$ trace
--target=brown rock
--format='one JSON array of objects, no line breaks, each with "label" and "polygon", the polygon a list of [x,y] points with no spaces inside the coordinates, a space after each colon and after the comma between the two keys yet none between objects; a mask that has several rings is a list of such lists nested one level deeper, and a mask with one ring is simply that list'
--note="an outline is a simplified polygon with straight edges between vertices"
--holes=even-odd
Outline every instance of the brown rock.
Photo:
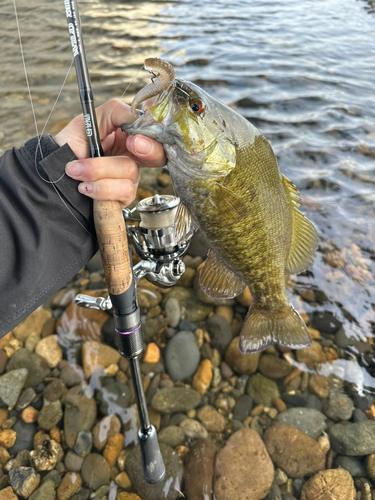
[{"label": "brown rock", "polygon": [[261,438],[257,432],[251,429],[245,428],[236,432],[230,437],[225,446],[219,452],[216,458],[214,484],[214,493],[216,500],[259,500],[264,498],[271,488],[274,477],[274,470],[273,465]]},{"label": "brown rock", "polygon": [[208,439],[203,439],[194,443],[187,456],[184,471],[185,491],[188,500],[212,500],[213,488],[213,472],[214,466],[215,450],[213,442]]},{"label": "brown rock", "polygon": [[257,369],[258,364],[260,355],[259,353],[253,354],[242,354],[239,349],[239,337],[235,337],[231,342],[228,347],[225,354],[225,360],[230,367],[236,372],[240,374],[250,374],[254,373]]},{"label": "brown rock", "polygon": [[122,472],[116,476],[115,479],[115,483],[121,488],[125,490],[130,489],[132,486],[132,484],[128,475],[126,472]]},{"label": "brown rock", "polygon": [[147,345],[146,351],[143,358],[143,362],[148,363],[156,363],[159,361],[160,357],[160,350],[158,346],[153,342],[152,342]]},{"label": "brown rock", "polygon": [[297,478],[323,470],[325,465],[325,455],[318,443],[310,437],[294,428],[284,424],[276,424],[267,430],[264,436],[264,441],[270,456],[275,464],[287,473],[290,478]]},{"label": "brown rock", "polygon": [[213,374],[213,369],[212,362],[208,359],[204,359],[200,364],[193,378],[192,386],[194,390],[195,390],[201,394],[205,394],[210,386],[212,380]]},{"label": "brown rock", "polygon": [[14,494],[11,486],[8,487],[0,491],[0,500],[18,500],[18,497]]},{"label": "brown rock", "polygon": [[345,254],[342,250],[333,250],[328,252],[324,254],[323,258],[326,263],[335,268],[340,268],[344,266],[346,261]]},{"label": "brown rock", "polygon": [[79,473],[73,472],[67,472],[63,478],[57,490],[57,496],[58,500],[67,500],[73,496],[80,488],[82,484],[82,479]]},{"label": "brown rock", "polygon": [[252,303],[252,299],[250,291],[248,287],[246,285],[246,287],[242,293],[236,297],[236,299],[238,302],[244,306],[250,307]]},{"label": "brown rock", "polygon": [[84,393],[81,386],[77,385],[69,390],[64,397],[63,402],[65,404],[64,419],[64,429],[66,445],[72,449],[76,441],[77,436],[79,432],[85,430],[89,431],[93,426],[96,419],[97,411],[96,403],[94,398],[87,398]]},{"label": "brown rock", "polygon": [[40,481],[40,475],[31,467],[18,466],[12,469],[9,474],[10,479],[10,483],[12,487],[14,492],[21,497],[27,499],[39,485]]},{"label": "brown rock", "polygon": [[233,308],[229,306],[222,305],[217,307],[216,306],[215,313],[223,317],[227,320],[228,324],[230,325],[233,319]]},{"label": "brown rock", "polygon": [[111,467],[115,464],[118,457],[124,446],[124,434],[118,433],[110,437],[104,449],[103,454],[104,457],[107,461],[110,467]]},{"label": "brown rock", "polygon": [[322,399],[327,398],[329,395],[329,386],[327,378],[322,375],[314,373],[310,378],[309,383],[309,388],[311,393]]},{"label": "brown rock", "polygon": [[63,450],[60,444],[53,440],[49,439],[49,437],[46,437],[30,453],[33,463],[37,470],[42,471],[52,470],[56,465],[57,463],[61,461],[64,456]]},{"label": "brown rock", "polygon": [[58,339],[57,335],[51,335],[42,339],[37,345],[35,349],[35,352],[44,358],[47,362],[50,368],[55,368],[62,359],[62,348],[58,344]]},{"label": "brown rock", "polygon": [[120,353],[116,350],[104,344],[94,341],[88,341],[83,344],[82,353],[83,367],[86,378],[90,378],[93,372],[99,368],[105,368],[114,363],[118,363],[120,357]]},{"label": "brown rock", "polygon": [[297,361],[306,364],[307,368],[313,369],[317,363],[323,363],[326,359],[322,347],[320,343],[316,341],[312,341],[312,347],[310,348],[298,350],[296,352]]},{"label": "brown rock", "polygon": [[301,494],[301,500],[356,500],[356,492],[353,480],[349,472],[343,469],[339,468],[337,469],[330,469],[319,472],[304,484]]},{"label": "brown rock", "polygon": [[117,495],[117,500],[142,500],[138,495],[134,493],[122,492]]},{"label": "brown rock", "polygon": [[52,316],[52,313],[42,307],[39,307],[24,320],[15,328],[13,329],[13,333],[14,337],[24,343],[29,335],[35,333],[39,335],[45,322]]},{"label": "brown rock", "polygon": [[8,448],[12,447],[16,440],[17,435],[16,432],[10,429],[3,429],[5,430],[0,430],[0,445],[6,448]]},{"label": "brown rock", "polygon": [[30,406],[24,409],[21,416],[22,420],[26,423],[33,423],[37,421],[39,413],[39,411],[35,409],[36,408]]},{"label": "brown rock", "polygon": [[103,450],[109,438],[114,435],[118,433],[121,429],[121,423],[119,419],[116,415],[110,415],[105,417],[98,422],[93,429],[92,433],[93,437],[93,443],[95,448],[100,451]]},{"label": "brown rock", "polygon": [[285,360],[274,355],[264,354],[260,359],[258,368],[261,374],[269,378],[273,379],[277,379],[286,377],[290,374],[292,370],[292,366]]},{"label": "brown rock", "polygon": [[207,405],[200,409],[197,414],[198,418],[205,427],[207,431],[212,432],[220,432],[224,431],[226,420],[213,406]]},{"label": "brown rock", "polygon": [[3,423],[7,420],[7,414],[8,416],[7,410],[3,409],[0,409],[0,427],[1,427]]},{"label": "brown rock", "polygon": [[6,448],[5,448],[2,446],[0,446],[0,466],[3,466],[7,464],[10,459],[10,455]]},{"label": "brown rock", "polygon": [[7,354],[6,353],[3,349],[0,349],[0,375],[4,373],[6,364],[8,360],[9,359]]}]

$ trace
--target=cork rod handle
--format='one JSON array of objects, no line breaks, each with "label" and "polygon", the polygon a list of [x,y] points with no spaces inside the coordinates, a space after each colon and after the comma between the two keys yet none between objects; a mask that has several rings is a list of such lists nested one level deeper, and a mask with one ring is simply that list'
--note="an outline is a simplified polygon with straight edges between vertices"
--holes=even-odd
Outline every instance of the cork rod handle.
[{"label": "cork rod handle", "polygon": [[102,201],[94,200],[94,219],[98,242],[103,264],[106,281],[110,295],[119,295],[128,290],[132,282],[132,273],[125,222],[119,202],[115,201]]}]

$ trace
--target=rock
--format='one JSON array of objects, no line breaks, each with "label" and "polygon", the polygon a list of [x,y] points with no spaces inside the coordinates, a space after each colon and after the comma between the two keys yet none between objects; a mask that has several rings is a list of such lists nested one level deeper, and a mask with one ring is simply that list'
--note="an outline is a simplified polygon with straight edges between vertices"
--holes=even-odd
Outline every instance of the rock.
[{"label": "rock", "polygon": [[315,373],[310,377],[309,382],[309,389],[311,393],[322,399],[327,398],[329,395],[329,387],[327,378],[322,375]]},{"label": "rock", "polygon": [[25,368],[20,368],[8,372],[0,377],[0,400],[2,400],[4,404],[11,408],[15,406],[19,397],[26,380],[28,376],[28,370]]},{"label": "rock", "polygon": [[83,344],[82,353],[82,359],[84,371],[86,378],[90,378],[94,371],[101,368],[105,368],[112,364],[117,364],[120,358],[120,353],[116,350],[104,344],[94,341],[88,341]]},{"label": "rock", "polygon": [[29,387],[29,388],[24,389],[19,397],[16,405],[15,408],[17,411],[22,410],[29,406],[32,402],[34,399],[36,395],[36,393],[33,388]]},{"label": "rock", "polygon": [[126,471],[137,494],[144,500],[159,500],[161,497],[164,500],[174,500],[179,497],[179,492],[181,488],[183,469],[181,461],[171,447],[163,443],[160,443],[160,449],[164,462],[166,470],[165,478],[159,483],[155,485],[148,484],[144,477],[142,465],[141,454],[139,446],[135,447],[129,454],[126,461]]},{"label": "rock", "polygon": [[73,451],[69,450],[65,457],[64,463],[66,468],[68,469],[68,471],[74,472],[78,472],[81,470],[84,459],[73,452]]},{"label": "rock", "polygon": [[275,420],[278,423],[285,424],[295,428],[302,432],[316,441],[322,433],[327,427],[327,422],[325,416],[320,412],[311,408],[301,408],[297,407],[295,408],[291,408],[279,414]]},{"label": "rock", "polygon": [[163,331],[167,327],[168,323],[168,319],[161,315],[151,318],[147,318],[146,320],[142,325],[142,330],[143,338],[145,342],[149,342],[155,335]]},{"label": "rock", "polygon": [[222,315],[215,314],[209,318],[206,323],[206,328],[210,336],[211,340],[211,345],[217,349],[222,355],[232,340],[232,336],[229,323]]},{"label": "rock", "polygon": [[33,492],[31,496],[30,495],[29,500],[55,500],[56,494],[54,485],[54,481],[48,480],[43,482],[41,486]]},{"label": "rock", "polygon": [[31,450],[34,448],[33,444],[33,440],[34,436],[37,431],[37,425],[32,423],[30,424],[26,423],[21,419],[14,424],[13,429],[17,435],[15,443],[10,449],[9,451],[14,457],[19,452],[23,450]]},{"label": "rock", "polygon": [[272,402],[273,398],[280,397],[280,393],[277,385],[274,381],[269,379],[258,373],[258,374],[251,376],[248,383],[247,390],[248,393],[253,399],[256,404],[262,404],[269,407],[272,406]]},{"label": "rock", "polygon": [[48,386],[44,389],[43,394],[44,398],[51,402],[53,402],[60,399],[62,396],[66,388],[64,383],[59,379],[55,379],[47,385]]},{"label": "rock", "polygon": [[57,463],[61,461],[64,455],[63,450],[60,444],[55,441],[51,439],[45,439],[38,445],[37,445],[33,451],[31,451],[30,455],[37,470],[42,471],[48,471],[54,469]]},{"label": "rock", "polygon": [[212,432],[223,432],[226,424],[226,420],[213,406],[207,405],[200,409],[199,409],[197,414],[198,418],[206,429],[207,431]]},{"label": "rock", "polygon": [[355,457],[345,456],[337,456],[334,460],[334,467],[340,467],[348,471],[352,477],[366,477],[366,468],[365,464],[362,460]]},{"label": "rock", "polygon": [[169,321],[169,323],[170,327],[175,328],[177,327],[180,321],[181,317],[181,310],[179,302],[176,298],[172,297],[171,297],[167,299],[167,300],[164,307],[165,309],[166,316]]},{"label": "rock", "polygon": [[63,478],[57,490],[57,500],[67,500],[71,498],[80,488],[82,484],[82,479],[79,473],[73,472],[67,472]]},{"label": "rock", "polygon": [[192,384],[193,389],[201,394],[205,394],[210,386],[213,376],[213,369],[212,362],[208,359],[204,359],[200,364],[197,371],[194,376]]},{"label": "rock", "polygon": [[154,396],[151,403],[154,409],[162,413],[171,413],[186,412],[198,406],[202,396],[197,392],[191,389],[183,387],[170,387],[164,388],[158,391]]},{"label": "rock", "polygon": [[0,374],[3,374],[5,370],[5,367],[8,361],[8,356],[6,352],[2,349],[0,349]]},{"label": "rock", "polygon": [[343,455],[358,456],[368,455],[375,452],[375,421],[368,420],[352,424],[350,423],[339,423],[332,426],[328,432],[332,449],[338,453]]},{"label": "rock", "polygon": [[7,372],[21,368],[28,370],[28,374],[23,387],[32,387],[36,386],[42,382],[44,378],[50,375],[50,370],[45,359],[39,355],[31,352],[23,348],[15,352],[7,364],[6,369]]},{"label": "rock", "polygon": [[81,472],[83,481],[88,485],[88,487],[94,490],[98,489],[99,487],[108,483],[110,478],[110,468],[105,458],[101,455],[94,453],[88,455],[85,459],[83,463]]},{"label": "rock", "polygon": [[114,381],[110,378],[109,382],[106,381],[101,390],[96,396],[100,404],[99,406],[100,412],[104,415],[114,414],[123,415],[127,408],[129,404],[130,398],[130,392],[129,387],[125,384],[120,382]]},{"label": "rock", "polygon": [[356,500],[356,492],[353,481],[350,475],[346,470],[340,469],[329,469],[319,472],[304,484],[301,495],[301,500],[317,500],[318,498],[324,500]]},{"label": "rock", "polygon": [[180,423],[180,426],[183,430],[186,436],[191,438],[194,439],[203,439],[208,437],[208,434],[206,429],[196,420],[189,418],[187,418]]},{"label": "rock", "polygon": [[159,442],[162,442],[174,448],[179,445],[183,444],[185,440],[185,435],[184,430],[180,427],[175,425],[171,425],[164,428],[158,433],[158,438]]},{"label": "rock", "polygon": [[87,456],[90,452],[92,447],[92,440],[93,442],[92,433],[87,430],[83,430],[78,433],[77,437],[76,442],[73,448],[74,451],[78,456],[83,457]]},{"label": "rock", "polygon": [[213,481],[215,450],[213,442],[208,439],[199,440],[193,444],[187,456],[184,469],[184,479],[186,496],[188,500],[212,500],[213,488]]},{"label": "rock", "polygon": [[283,424],[276,424],[268,429],[264,436],[264,441],[268,451],[275,465],[279,467],[287,473],[289,477],[296,478],[315,473],[325,467],[325,456],[319,444],[311,438],[294,428]]},{"label": "rock", "polygon": [[[9,453],[5,447],[1,446],[0,447],[0,467],[4,466],[7,464],[11,457]],[[183,432],[182,429],[181,431]]]},{"label": "rock", "polygon": [[159,347],[154,343],[152,342],[147,345],[143,360],[144,363],[149,363],[153,364],[158,362],[160,359],[160,351]]},{"label": "rock", "polygon": [[72,365],[68,364],[61,370],[60,375],[61,380],[63,381],[68,388],[72,387],[81,383],[84,379],[84,373],[82,369],[79,365]]},{"label": "rock", "polygon": [[216,500],[259,500],[264,498],[271,488],[274,477],[273,465],[262,440],[256,432],[248,428],[244,428],[233,434],[226,443],[225,447],[220,450],[216,457],[214,483],[214,493]]},{"label": "rock", "polygon": [[55,490],[59,485],[61,482],[61,477],[59,473],[56,469],[53,469],[53,470],[49,472],[44,476],[43,481],[43,482],[46,481],[51,480],[54,484],[54,485]]},{"label": "rock", "polygon": [[17,500],[18,498],[13,492],[12,487],[8,487],[2,490],[0,490],[0,500]]},{"label": "rock", "polygon": [[334,334],[341,326],[341,321],[337,320],[333,313],[325,310],[326,311],[314,311],[312,321],[314,327],[320,332],[324,332],[327,334]]},{"label": "rock", "polygon": [[264,500],[281,500],[282,498],[279,486],[277,484],[273,484],[268,494],[265,498]]},{"label": "rock", "polygon": [[360,327],[355,324],[351,323],[344,323],[339,330],[335,333],[335,342],[339,347],[344,348],[356,345],[359,341],[363,340],[363,334]]},{"label": "rock", "polygon": [[27,499],[39,485],[40,481],[40,476],[33,468],[29,467],[14,467],[9,473],[10,483],[15,493],[23,498]]},{"label": "rock", "polygon": [[24,343],[27,340],[28,336],[34,333],[39,335],[45,322],[52,316],[51,312],[47,310],[42,307],[39,307],[17,326],[13,329],[13,333],[14,337]]},{"label": "rock", "polygon": [[50,430],[58,424],[63,417],[63,413],[61,403],[59,400],[56,400],[43,407],[39,414],[38,419],[38,424],[40,428],[46,430]]},{"label": "rock", "polygon": [[41,356],[46,360],[49,367],[54,369],[62,359],[62,350],[58,343],[58,339],[57,335],[51,335],[44,338],[36,345],[35,352]]},{"label": "rock", "polygon": [[119,419],[116,415],[110,415],[105,417],[98,422],[93,429],[92,433],[93,437],[93,443],[95,448],[100,451],[103,450],[109,438],[115,434],[119,433],[121,429],[121,423]]},{"label": "rock", "polygon": [[95,400],[91,398],[87,398],[83,392],[81,386],[75,386],[69,390],[65,396],[63,401],[65,405],[64,420],[64,430],[66,443],[69,448],[73,448],[76,441],[77,436],[80,431],[86,430],[90,431],[94,424],[97,412]]},{"label": "rock", "polygon": [[310,369],[314,369],[315,365],[319,363],[324,363],[326,359],[321,345],[318,341],[312,341],[312,347],[305,349],[301,349],[296,351],[296,357],[298,362],[303,363]]},{"label": "rock", "polygon": [[13,430],[9,429],[5,429],[1,430],[0,428],[0,445],[6,448],[10,448],[14,445],[16,438],[16,432]]},{"label": "rock", "polygon": [[334,391],[334,392],[331,391],[329,398],[326,402],[323,408],[324,413],[331,419],[335,421],[349,420],[351,417],[354,410],[353,402],[346,394]]},{"label": "rock", "polygon": [[354,423],[355,423],[368,420],[367,416],[363,411],[359,409],[355,409],[353,413],[353,419]]},{"label": "rock", "polygon": [[260,356],[260,353],[252,354],[242,354],[239,349],[239,337],[233,338],[226,351],[225,356],[225,360],[230,367],[237,373],[242,374],[250,374],[254,373],[257,369]]},{"label": "rock", "polygon": [[242,422],[249,416],[253,406],[253,401],[251,397],[251,396],[245,394],[243,395],[242,395],[237,399],[236,404],[233,410],[233,418],[238,420]]},{"label": "rock", "polygon": [[116,484],[121,488],[126,490],[131,488],[132,486],[130,479],[127,473],[123,471],[124,472],[122,472],[116,476],[115,481]]},{"label": "rock", "polygon": [[117,495],[117,499],[115,500],[142,500],[137,494],[125,492],[122,492]]},{"label": "rock", "polygon": [[194,374],[197,368],[200,358],[200,353],[193,333],[188,331],[180,331],[171,338],[168,343],[165,352],[165,358],[166,370],[173,380],[182,380]]},{"label": "rock", "polygon": [[139,306],[146,309],[150,309],[156,306],[161,302],[162,298],[161,294],[156,287],[152,290],[142,287],[142,282],[138,287],[137,291],[137,295]]},{"label": "rock", "polygon": [[[59,337],[60,343],[63,346],[73,342],[92,341],[100,342],[103,340],[101,332],[102,327],[109,317],[107,312],[77,306],[73,301],[60,317],[57,322],[56,329]],[[90,295],[99,296],[101,291],[90,291],[86,290],[85,293]]]},{"label": "rock", "polygon": [[292,366],[285,360],[274,355],[264,354],[260,359],[258,368],[261,374],[268,378],[273,379],[285,378],[290,374],[292,370]]},{"label": "rock", "polygon": [[110,437],[104,449],[103,454],[104,457],[107,461],[110,467],[111,467],[115,464],[120,453],[124,446],[124,434],[118,433]]}]

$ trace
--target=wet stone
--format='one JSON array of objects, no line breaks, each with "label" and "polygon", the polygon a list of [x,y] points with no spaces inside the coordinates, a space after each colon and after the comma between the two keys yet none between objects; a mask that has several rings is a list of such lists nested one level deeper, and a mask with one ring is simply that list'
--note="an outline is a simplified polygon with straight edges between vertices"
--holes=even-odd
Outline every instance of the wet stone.
[{"label": "wet stone", "polygon": [[290,374],[292,370],[292,366],[285,360],[276,356],[272,355],[264,354],[260,359],[258,368],[261,374],[268,378],[273,379],[277,379],[286,377]]},{"label": "wet stone", "polygon": [[107,382],[104,383],[101,391],[97,394],[97,398],[99,402],[99,407],[100,411],[103,415],[116,414],[116,413],[121,415],[128,406],[130,399],[130,390],[127,384],[111,380],[107,384]]},{"label": "wet stone", "polygon": [[44,476],[43,481],[44,482],[48,480],[51,480],[54,484],[55,489],[58,487],[61,482],[61,477],[59,473],[56,469],[51,470],[48,474]]},{"label": "wet stone", "polygon": [[208,432],[223,432],[226,424],[226,419],[212,406],[208,405],[198,410],[197,417],[201,422]]},{"label": "wet stone", "polygon": [[50,370],[45,359],[39,355],[31,352],[23,348],[15,352],[7,364],[6,368],[7,372],[21,368],[28,369],[28,374],[23,387],[34,387],[41,383],[45,377],[49,376]]},{"label": "wet stone", "polygon": [[79,473],[72,472],[67,472],[64,476],[58,488],[57,493],[57,500],[67,500],[71,498],[80,488],[82,483],[82,479]]},{"label": "wet stone", "polygon": [[98,450],[103,450],[109,438],[121,430],[121,423],[119,419],[116,415],[109,415],[100,420],[95,426],[92,431],[94,447]]},{"label": "wet stone", "polygon": [[311,393],[318,397],[322,399],[327,398],[329,395],[329,387],[327,378],[322,375],[314,373],[310,378],[309,381],[309,388]]},{"label": "wet stone", "polygon": [[36,394],[33,388],[30,387],[23,390],[17,402],[15,409],[19,411],[24,409],[30,405],[34,399],[36,395]]},{"label": "wet stone", "polygon": [[260,356],[260,353],[252,354],[242,354],[239,349],[239,337],[235,337],[231,342],[228,347],[225,354],[225,360],[228,365],[237,373],[242,374],[250,374],[254,373],[257,369]]},{"label": "wet stone", "polygon": [[296,407],[303,407],[305,406],[307,401],[307,397],[305,395],[299,394],[289,394],[287,395],[283,395],[282,400],[287,404]]},{"label": "wet stone", "polygon": [[82,471],[81,471],[83,480],[89,487],[95,490],[99,488],[99,487],[108,483],[110,478],[110,468],[107,462],[103,456],[95,453],[92,453],[87,456],[84,461],[82,467]]},{"label": "wet stone", "polygon": [[181,310],[179,302],[176,298],[170,297],[172,298],[167,299],[167,300],[164,307],[165,309],[166,316],[169,321],[169,323],[170,327],[175,328],[177,327],[180,321],[181,315]]},{"label": "wet stone", "polygon": [[354,324],[346,323],[341,326],[341,328],[335,333],[335,342],[339,347],[344,348],[356,345],[359,341],[363,339],[363,334],[361,334],[361,328]]},{"label": "wet stone", "polygon": [[61,371],[60,376],[61,380],[65,383],[68,388],[72,387],[81,383],[83,379],[84,381],[84,373],[82,369],[79,365],[73,365],[67,364]]},{"label": "wet stone", "polygon": [[59,400],[56,400],[47,405],[43,407],[39,414],[38,419],[38,424],[40,428],[49,431],[59,423],[63,416],[63,413],[61,403]]},{"label": "wet stone", "polygon": [[206,328],[210,336],[211,340],[211,345],[217,349],[222,355],[232,340],[232,336],[229,323],[222,315],[215,314],[209,318],[206,323]]},{"label": "wet stone", "polygon": [[207,431],[199,421],[189,418],[187,418],[180,423],[180,426],[183,430],[187,438],[188,437],[194,439],[203,439],[208,437],[208,435]]},{"label": "wet stone", "polygon": [[94,341],[88,341],[83,344],[82,353],[82,358],[84,371],[86,378],[90,378],[94,371],[103,368],[105,368],[112,364],[117,364],[120,358],[120,353],[116,350],[102,343]]},{"label": "wet stone", "polygon": [[367,472],[366,467],[364,461],[356,457],[346,456],[337,456],[334,460],[334,467],[340,467],[348,471],[352,477],[365,477]]},{"label": "wet stone", "polygon": [[363,411],[359,409],[355,409],[353,413],[353,422],[355,423],[368,420],[367,416]]},{"label": "wet stone", "polygon": [[37,431],[37,425],[33,423],[27,424],[21,419],[19,419],[12,428],[17,434],[15,443],[9,450],[10,454],[14,456],[19,452],[23,450],[30,450],[30,451],[34,448],[33,444],[33,440],[34,436]]},{"label": "wet stone", "polygon": [[280,397],[280,393],[277,385],[274,381],[269,379],[258,373],[258,374],[251,376],[248,383],[247,390],[248,393],[253,399],[256,404],[262,404],[269,407],[272,406],[272,400],[276,397]]},{"label": "wet stone", "polygon": [[353,403],[351,399],[345,394],[336,392],[331,392],[329,399],[325,403],[323,407],[324,413],[331,419],[335,421],[349,420],[352,416],[354,409]]},{"label": "wet stone", "polygon": [[159,442],[162,442],[174,448],[179,445],[183,444],[185,440],[185,434],[182,428],[178,426],[174,425],[169,426],[164,428],[158,433],[158,438]]},{"label": "wet stone", "polygon": [[178,329],[181,331],[191,331],[193,332],[198,328],[196,324],[190,321],[184,320],[186,319],[181,319],[180,323],[179,321]]},{"label": "wet stone", "polygon": [[76,454],[81,457],[85,457],[91,451],[93,438],[92,437],[92,432],[83,430],[78,433],[75,445],[74,445],[73,449]]},{"label": "wet stone", "polygon": [[97,410],[95,401],[91,398],[87,398],[83,392],[80,386],[76,386],[71,388],[64,397],[65,410],[64,415],[64,429],[66,442],[68,447],[72,449],[75,444],[78,433],[85,430],[89,431],[93,426],[96,419]]},{"label": "wet stone", "polygon": [[328,469],[330,470],[321,471],[306,482],[303,487],[301,495],[301,500],[315,500],[319,498],[325,498],[328,500],[356,500],[356,492],[352,478],[346,470],[342,469]]},{"label": "wet stone", "polygon": [[33,468],[29,467],[17,467],[12,469],[9,473],[10,483],[15,493],[23,498],[28,498],[39,485],[40,481],[40,476]]},{"label": "wet stone", "polygon": [[244,394],[237,399],[236,404],[233,411],[233,418],[238,420],[242,422],[249,416],[253,406],[253,401],[251,397],[251,396]]},{"label": "wet stone", "polygon": [[368,420],[362,422],[354,423],[334,424],[328,431],[332,449],[338,453],[343,455],[358,456],[368,455],[375,452],[375,421]]},{"label": "wet stone", "polygon": [[56,494],[54,485],[53,481],[49,480],[43,482],[41,486],[33,492],[31,496],[30,495],[29,500],[55,500]]},{"label": "wet stone", "polygon": [[313,439],[317,440],[322,433],[327,427],[327,421],[325,416],[320,412],[311,408],[297,408],[291,408],[281,413],[276,417],[275,422],[285,424],[295,428],[302,432]]},{"label": "wet stone", "polygon": [[151,403],[154,409],[162,413],[170,413],[185,412],[197,407],[201,399],[201,395],[192,389],[180,387],[174,387],[170,388],[164,388],[158,391],[153,398]]},{"label": "wet stone", "polygon": [[15,406],[24,385],[28,376],[28,370],[24,368],[20,367],[19,369],[12,370],[5,374],[0,377],[0,401],[2,400],[4,404],[11,408]]},{"label": "wet stone", "polygon": [[307,398],[306,405],[307,408],[312,408],[321,412],[323,407],[322,401],[316,396],[314,394],[310,394]]},{"label": "wet stone", "polygon": [[69,450],[65,457],[64,464],[68,471],[74,472],[78,472],[81,470],[84,459],[73,452],[73,451]]},{"label": "wet stone", "polygon": [[199,440],[193,444],[188,455],[187,456],[184,469],[184,480],[187,499],[200,500],[211,500],[213,491],[213,476],[214,468],[215,448],[213,442],[208,439]]},{"label": "wet stone", "polygon": [[265,496],[264,500],[282,500],[282,498],[279,486],[275,484],[273,484],[270,491],[266,497]]},{"label": "wet stone", "polygon": [[199,349],[196,343],[194,333],[187,331],[181,331],[176,334],[169,340],[165,353],[165,361],[167,372],[173,380],[182,380],[194,374],[198,366],[200,358],[200,354]]},{"label": "wet stone", "polygon": [[57,335],[51,335],[44,338],[36,345],[35,352],[41,356],[46,360],[49,367],[54,369],[62,359],[62,350],[58,343],[58,339]]},{"label": "wet stone", "polygon": [[58,400],[59,399],[60,399],[64,392],[66,387],[64,383],[59,379],[55,379],[47,385],[43,392],[44,398],[51,402]]},{"label": "wet stone", "polygon": [[296,350],[296,357],[298,362],[303,363],[310,369],[314,369],[316,364],[320,363],[324,363],[326,359],[323,349],[320,343],[316,341],[312,341],[312,347],[304,349]]},{"label": "wet stone", "polygon": [[341,322],[335,318],[335,316],[329,311],[314,311],[312,321],[313,326],[320,332],[324,332],[327,334],[334,334],[341,326]]}]

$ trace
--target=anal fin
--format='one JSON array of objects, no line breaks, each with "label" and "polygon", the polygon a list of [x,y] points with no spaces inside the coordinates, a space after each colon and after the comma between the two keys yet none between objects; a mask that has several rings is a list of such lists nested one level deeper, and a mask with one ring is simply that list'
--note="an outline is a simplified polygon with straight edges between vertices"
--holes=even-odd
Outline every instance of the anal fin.
[{"label": "anal fin", "polygon": [[212,298],[218,299],[227,298],[232,298],[240,294],[244,289],[246,285],[243,280],[230,270],[228,268],[225,264],[221,262],[214,252],[210,249],[208,253],[208,257],[202,269],[201,269],[199,277],[200,285],[203,291]]}]

